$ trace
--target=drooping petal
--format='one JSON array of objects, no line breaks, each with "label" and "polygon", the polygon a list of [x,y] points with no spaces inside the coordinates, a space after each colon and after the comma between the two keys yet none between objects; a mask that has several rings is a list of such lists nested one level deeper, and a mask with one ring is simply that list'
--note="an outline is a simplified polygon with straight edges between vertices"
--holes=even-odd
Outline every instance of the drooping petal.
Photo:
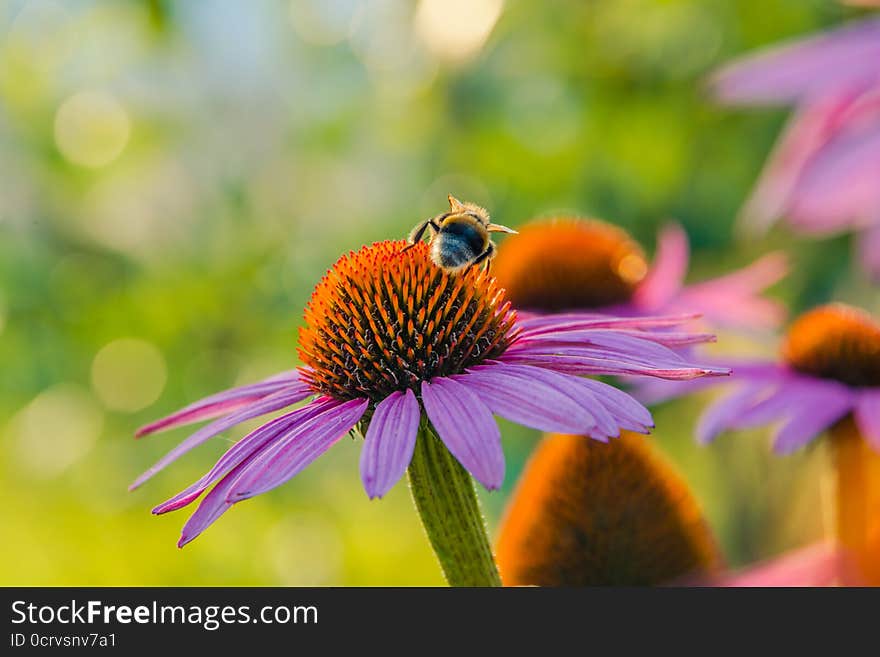
[{"label": "drooping petal", "polygon": [[698,310],[711,322],[715,324],[753,328],[771,328],[777,326],[785,316],[785,306],[777,301],[759,296],[763,290],[781,279],[788,271],[787,259],[783,253],[770,253],[741,270],[725,276],[688,286],[681,291],[675,304],[684,308]]},{"label": "drooping petal", "polygon": [[689,246],[686,232],[677,223],[664,226],[659,235],[657,252],[651,269],[635,291],[633,302],[645,312],[653,312],[665,306],[678,292],[682,288],[688,267],[689,255]]},{"label": "drooping petal", "polygon": [[776,381],[769,394],[761,397],[731,420],[731,427],[738,429],[754,428],[789,418],[806,406],[807,401],[825,396],[836,398],[849,393],[847,387],[834,381],[798,375],[791,373],[789,377]]},{"label": "drooping petal", "polygon": [[260,382],[227,390],[210,396],[192,404],[168,416],[137,429],[136,438],[180,426],[214,418],[226,414],[283,389],[301,389],[306,393],[303,397],[309,396],[305,385],[298,380],[299,373],[296,369],[272,377]]},{"label": "drooping petal", "polygon": [[235,443],[204,476],[176,495],[153,509],[153,514],[161,514],[181,508],[189,504],[201,495],[208,487],[237,466],[265,447],[296,430],[299,426],[317,415],[337,406],[340,402],[326,397],[322,397],[301,408],[281,416],[259,427]]},{"label": "drooping petal", "polygon": [[739,60],[719,71],[712,80],[715,93],[721,101],[731,103],[787,103],[806,98],[835,93],[855,85],[866,84],[879,78],[876,63],[880,58],[880,20],[866,20],[812,37],[769,49]]},{"label": "drooping petal", "polygon": [[301,401],[313,393],[297,384],[289,389],[285,388],[251,403],[235,413],[228,415],[202,428],[177,445],[145,472],[137,478],[129,489],[134,489],[141,485],[184,454],[213,437],[226,430],[247,420],[276,411]]},{"label": "drooping petal", "polygon": [[852,565],[842,549],[830,543],[820,543],[785,554],[780,557],[752,566],[737,573],[727,575],[718,580],[711,580],[705,583],[714,586],[737,587],[803,587],[832,586],[840,583],[841,579],[852,570]]},{"label": "drooping petal", "polygon": [[377,405],[366,434],[360,457],[360,470],[363,484],[369,498],[382,497],[394,486],[404,473],[412,458],[418,431],[421,414],[420,406],[412,390],[408,390],[404,393],[399,391],[391,394]]},{"label": "drooping petal", "polygon": [[706,444],[710,442],[722,432],[735,427],[735,419],[765,393],[764,387],[747,384],[746,386],[730,394],[723,396],[708,407],[701,416],[696,429],[696,436],[699,443]]},{"label": "drooping petal", "polygon": [[774,441],[773,448],[777,453],[784,454],[789,453],[807,444],[820,433],[828,428],[852,410],[854,400],[850,389],[843,388],[836,394],[823,394],[803,397],[801,406],[794,413],[791,418],[779,431]]},{"label": "drooping petal", "polygon": [[505,465],[500,439],[500,432],[490,410],[473,391],[456,380],[435,377],[431,382],[423,382],[421,388],[424,408],[437,434],[455,458],[481,483],[490,491],[499,488],[503,482]]},{"label": "drooping petal", "polygon": [[368,399],[353,399],[339,404],[309,419],[284,438],[275,442],[271,447],[253,458],[226,496],[228,501],[236,502],[256,496],[285,483],[326,451],[353,428],[361,419],[369,404]]},{"label": "drooping petal", "polygon": [[[231,507],[232,503],[228,502],[226,498],[228,492],[250,462],[246,459],[229,472],[213,487],[199,504],[196,510],[188,519],[184,525],[177,545],[180,549],[197,537]],[[251,456],[252,459],[256,454]]]},{"label": "drooping petal", "polygon": [[877,182],[880,178],[880,120],[868,128],[861,130],[851,130],[835,139],[813,158],[801,177],[794,194],[788,221],[797,227],[810,232],[828,233],[848,228],[856,228],[869,225],[874,222],[880,211],[880,186]]},{"label": "drooping petal", "polygon": [[767,161],[756,185],[740,213],[740,220],[746,228],[761,233],[765,232],[775,221],[784,215],[802,172],[810,161],[840,128],[841,120],[858,97],[857,93],[847,92],[813,99],[797,108]]},{"label": "drooping petal", "polygon": [[458,376],[453,378],[475,393],[491,411],[514,422],[543,431],[566,433],[585,433],[596,426],[596,418],[584,405],[556,385],[556,377],[564,376],[547,371],[548,377],[541,374],[542,370],[528,366],[498,364],[472,367],[466,375]]},{"label": "drooping petal", "polygon": [[864,230],[860,235],[858,241],[859,258],[865,271],[869,274],[874,281],[880,282],[880,212],[874,225]]},{"label": "drooping petal", "polygon": [[586,378],[578,380],[581,385],[590,389],[612,415],[620,428],[641,433],[646,433],[655,426],[650,411],[630,395],[615,387],[605,383]]},{"label": "drooping petal", "polygon": [[854,413],[857,425],[864,438],[875,450],[880,451],[880,389],[863,389],[857,393],[858,397],[856,403]]}]

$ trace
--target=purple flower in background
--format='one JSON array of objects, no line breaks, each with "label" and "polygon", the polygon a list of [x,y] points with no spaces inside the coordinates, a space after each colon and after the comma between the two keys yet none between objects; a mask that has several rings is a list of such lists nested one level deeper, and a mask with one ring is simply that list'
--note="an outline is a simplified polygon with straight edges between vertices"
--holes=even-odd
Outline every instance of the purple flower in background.
[{"label": "purple flower in background", "polygon": [[[788,453],[803,447],[828,430],[836,485],[836,538],[856,567],[852,582],[880,586],[880,407],[880,325],[864,311],[840,304],[832,304],[809,311],[797,319],[786,334],[781,361],[733,365],[732,391],[717,400],[703,413],[697,428],[697,438],[705,444],[724,431],[752,428],[769,424],[777,425],[774,447],[778,453]],[[661,386],[639,384],[635,395],[647,403],[677,396],[682,392]],[[699,382],[687,382],[688,392],[700,387]]]},{"label": "purple flower in background", "polygon": [[[725,363],[732,367],[730,392],[718,399],[703,412],[696,430],[698,440],[703,443],[710,442],[722,432],[774,424],[778,426],[773,449],[780,453],[787,453],[802,447],[843,419],[851,415],[866,442],[880,453],[880,328],[865,312],[839,304],[833,304],[812,310],[795,321],[787,334],[780,361]],[[707,380],[688,382],[677,388],[647,382],[636,384],[635,396],[648,405],[684,395],[712,384]]]},{"label": "purple flower in background", "polygon": [[622,229],[602,221],[563,216],[533,221],[505,240],[493,265],[493,271],[515,306],[523,310],[546,313],[570,310],[629,316],[677,313],[700,313],[710,325],[755,329],[774,327],[784,318],[784,308],[776,302],[760,296],[762,291],[782,278],[787,272],[787,261],[781,253],[771,253],[742,269],[720,277],[693,284],[684,284],[689,266],[689,243],[685,231],[676,224],[668,224],[659,233],[654,261],[649,265],[641,247]]},{"label": "purple flower in background", "polygon": [[875,278],[880,280],[880,19],[869,19],[759,53],[729,65],[714,76],[712,83],[716,96],[726,104],[791,105],[796,109],[743,210],[742,222],[764,230],[782,216],[797,230],[810,234],[829,234],[849,230],[860,232],[859,255],[865,269]]},{"label": "purple flower in background", "polygon": [[360,464],[362,481],[369,497],[382,497],[407,470],[424,417],[451,454],[486,488],[497,489],[504,479],[504,459],[494,413],[539,430],[583,434],[604,442],[624,429],[646,433],[653,423],[649,412],[625,392],[582,375],[645,375],[677,380],[726,373],[726,369],[693,365],[669,348],[705,341],[711,336],[667,330],[687,318],[605,318],[580,314],[518,320],[493,277],[475,267],[453,276],[433,265],[426,243],[404,251],[405,242],[381,242],[341,257],[317,286],[305,314],[298,352],[305,365],[261,382],[220,393],[189,406],[138,431],[139,436],[202,420],[218,418],[186,439],[133,483],[135,488],[188,451],[225,430],[247,420],[285,409],[314,396],[308,404],[274,418],[235,443],[202,478],[153,510],[160,514],[187,506],[208,491],[184,527],[179,546],[194,539],[233,504],[270,490],[292,478],[350,431],[358,428],[365,437]]}]

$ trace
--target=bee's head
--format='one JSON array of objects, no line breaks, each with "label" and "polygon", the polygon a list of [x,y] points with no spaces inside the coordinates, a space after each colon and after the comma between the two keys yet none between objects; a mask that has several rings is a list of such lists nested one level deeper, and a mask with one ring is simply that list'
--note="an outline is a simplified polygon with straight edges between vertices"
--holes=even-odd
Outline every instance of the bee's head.
[{"label": "bee's head", "polygon": [[450,206],[450,211],[449,216],[463,215],[467,215],[476,219],[485,226],[490,224],[489,214],[487,210],[475,204],[467,202],[462,202],[450,194],[448,198]]},{"label": "bee's head", "polygon": [[462,215],[472,217],[478,221],[490,232],[502,232],[512,234],[516,234],[517,231],[501,225],[491,223],[489,214],[487,210],[475,204],[467,202],[462,202],[450,194],[448,198],[450,205],[450,211],[447,217],[453,217]]}]

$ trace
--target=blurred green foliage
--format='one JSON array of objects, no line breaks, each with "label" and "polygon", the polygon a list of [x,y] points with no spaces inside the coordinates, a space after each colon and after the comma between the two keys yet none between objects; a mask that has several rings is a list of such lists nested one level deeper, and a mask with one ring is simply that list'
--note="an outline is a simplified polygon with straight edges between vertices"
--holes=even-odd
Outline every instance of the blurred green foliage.
[{"label": "blurred green foliage", "polygon": [[[734,219],[784,120],[784,111],[719,109],[705,95],[705,74],[729,58],[768,43],[838,23],[858,12],[821,0],[571,0],[558,2],[475,0],[477,15],[436,21],[438,0],[183,2],[11,0],[0,4],[0,365],[0,420],[3,539],[0,543],[0,584],[435,584],[442,580],[403,484],[385,500],[369,502],[359,486],[356,446],[345,440],[290,484],[236,508],[182,552],[174,546],[183,515],[152,517],[148,510],[201,475],[241,429],[191,454],[133,494],[126,485],[185,434],[183,430],[134,442],[135,427],[203,395],[296,365],[296,328],[313,285],[339,254],[369,241],[403,236],[417,220],[443,209],[447,192],[486,205],[500,222],[514,226],[536,215],[565,210],[602,217],[627,228],[650,249],[659,224],[673,216],[686,226],[694,245],[694,281],[742,265],[770,248],[791,247],[796,272],[775,291],[796,310],[834,297],[878,309],[878,298],[851,267],[849,241],[799,242],[781,230],[760,243],[735,240]],[[658,408],[656,440],[692,482],[732,564],[739,565],[821,537],[824,458],[821,449],[782,459],[770,456],[764,432],[723,437],[713,448],[696,448],[690,434],[705,395]],[[502,422],[509,470],[504,490],[484,497],[493,528],[537,434]],[[730,348],[772,350],[773,344],[729,337]]]}]

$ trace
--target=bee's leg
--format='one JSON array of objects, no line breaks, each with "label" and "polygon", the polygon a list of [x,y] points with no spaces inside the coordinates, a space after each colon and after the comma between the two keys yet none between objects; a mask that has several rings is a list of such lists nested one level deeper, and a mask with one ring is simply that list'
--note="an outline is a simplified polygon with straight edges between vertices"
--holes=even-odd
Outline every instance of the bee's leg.
[{"label": "bee's leg", "polygon": [[407,239],[408,245],[402,250],[405,251],[411,248],[422,239],[425,232],[430,227],[434,233],[439,232],[440,228],[436,221],[437,217],[433,218],[430,218],[419,224],[413,229]]},{"label": "bee's leg", "polygon": [[496,250],[494,243],[490,242],[489,243],[486,250],[475,259],[472,264],[474,266],[482,264],[486,272],[488,273],[490,269],[492,259],[495,255]]}]

